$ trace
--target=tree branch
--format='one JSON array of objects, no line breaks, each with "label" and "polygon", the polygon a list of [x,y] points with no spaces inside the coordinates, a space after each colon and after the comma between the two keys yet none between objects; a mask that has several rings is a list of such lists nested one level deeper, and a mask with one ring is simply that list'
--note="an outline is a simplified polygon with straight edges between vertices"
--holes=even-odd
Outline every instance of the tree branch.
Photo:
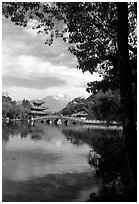
[{"label": "tree branch", "polygon": [[137,54],[137,48],[133,48],[129,43],[128,46],[129,50],[133,52],[135,54]]}]

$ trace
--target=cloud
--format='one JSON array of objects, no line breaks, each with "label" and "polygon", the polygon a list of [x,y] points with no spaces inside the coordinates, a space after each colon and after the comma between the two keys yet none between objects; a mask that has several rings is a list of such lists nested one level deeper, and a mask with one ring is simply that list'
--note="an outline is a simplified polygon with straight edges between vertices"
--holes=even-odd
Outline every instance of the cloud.
[{"label": "cloud", "polygon": [[3,43],[3,52],[7,51],[11,56],[24,55],[30,55],[50,62],[54,65],[59,65],[63,66],[66,65],[70,68],[74,66],[75,68],[77,63],[77,62],[74,56],[69,53],[68,49],[68,45],[61,40],[63,39],[56,39],[53,44],[49,46],[45,44],[46,35],[42,34],[39,35],[35,30],[31,29],[31,27],[30,26],[26,28],[16,26],[8,20],[3,19],[3,33],[2,37]]},{"label": "cloud", "polygon": [[61,94],[65,93],[72,97],[83,96],[87,96],[86,89],[86,84],[91,81],[99,79],[97,75],[92,75],[88,72],[82,73],[82,71],[75,68],[77,64],[77,60],[73,55],[69,53],[67,48],[67,44],[62,42],[61,39],[56,39],[54,43],[50,46],[44,44],[45,40],[45,35],[37,35],[34,31],[29,28],[18,27],[9,21],[4,19],[3,21],[2,52],[2,61],[3,87],[3,91],[7,91],[14,99],[28,98],[29,99],[38,97],[42,98],[48,95]]},{"label": "cloud", "polygon": [[89,95],[86,91],[85,88],[77,87],[73,87],[66,85],[62,87],[49,87],[45,89],[41,89],[41,91],[37,90],[39,89],[24,87],[12,86],[4,88],[3,86],[3,91],[8,93],[13,99],[14,100],[21,100],[25,98],[26,99],[30,99],[28,100],[35,99],[41,99],[47,96],[52,95],[60,95],[67,94],[72,99],[79,96],[86,97],[90,96]]},{"label": "cloud", "polygon": [[21,55],[14,57],[7,54],[4,54],[3,57],[3,67],[4,67],[3,71],[3,75],[6,76],[15,76],[17,75],[24,78],[29,78],[29,79],[33,77],[42,77],[46,76],[47,78],[50,77],[56,76],[59,80],[60,79],[67,81],[67,83],[71,85],[71,86],[79,84],[82,82],[86,82],[88,79],[89,81],[93,79],[93,77],[89,72],[85,72],[84,75],[81,70],[75,69],[71,69],[67,66],[60,66],[54,65],[50,62],[49,61],[45,61],[39,58],[33,56]]},{"label": "cloud", "polygon": [[65,81],[60,79],[58,79],[54,77],[48,77],[50,78],[44,77],[40,77],[29,79],[22,78],[10,76],[4,76],[3,79],[5,85],[2,86],[7,87],[13,87],[11,86],[15,87],[18,86],[16,87],[21,87],[37,89],[45,89],[49,87],[58,87],[64,85],[65,85]]}]

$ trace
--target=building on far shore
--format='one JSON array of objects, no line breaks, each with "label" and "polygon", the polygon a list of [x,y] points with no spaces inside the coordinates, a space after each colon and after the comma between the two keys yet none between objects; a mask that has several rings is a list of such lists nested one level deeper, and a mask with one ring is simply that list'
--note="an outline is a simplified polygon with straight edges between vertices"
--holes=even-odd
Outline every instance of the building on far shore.
[{"label": "building on far shore", "polygon": [[38,100],[34,100],[31,105],[31,118],[34,117],[32,118],[44,116],[48,115],[48,111],[45,111],[49,108],[43,106],[44,103],[46,103],[42,101],[37,99]]},{"label": "building on far shore", "polygon": [[82,119],[87,119],[85,118],[89,115],[84,111],[80,111],[80,112],[72,114],[71,116],[74,117]]}]

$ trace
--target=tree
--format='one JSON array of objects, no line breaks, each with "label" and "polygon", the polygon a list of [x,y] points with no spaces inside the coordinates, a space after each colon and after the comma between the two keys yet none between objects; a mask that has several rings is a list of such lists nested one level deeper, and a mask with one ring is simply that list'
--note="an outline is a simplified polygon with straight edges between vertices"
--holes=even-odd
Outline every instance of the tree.
[{"label": "tree", "polygon": [[31,109],[31,105],[29,101],[24,99],[23,98],[22,105],[23,107],[29,109]]},{"label": "tree", "polygon": [[[109,88],[113,90],[119,88],[120,81],[119,81],[118,58],[117,27],[117,4],[113,2],[107,3],[80,2],[80,3],[77,2],[73,3],[69,2],[43,3],[24,3],[26,2],[20,3],[3,3],[3,12],[4,16],[11,19],[17,25],[27,26],[28,22],[33,19],[37,20],[33,28],[38,30],[38,33],[46,33],[46,39],[45,43],[51,45],[56,37],[61,37],[70,44],[69,49],[77,58],[78,62],[77,68],[81,69],[83,72],[86,71],[93,73],[96,71],[103,75],[103,80],[99,82],[88,83],[88,90],[95,91],[102,89],[106,92]],[[129,6],[129,39],[128,48],[130,51],[130,59],[135,71],[136,67],[137,42],[136,35],[136,3],[130,3]],[[132,75],[132,79],[134,78]]]},{"label": "tree", "polygon": [[22,105],[23,111],[23,115],[27,115],[30,114],[31,110],[31,105],[29,101],[24,99],[23,98]]},{"label": "tree", "polygon": [[2,98],[2,115],[4,118],[7,117],[12,118],[13,116],[14,108],[14,104],[15,106],[16,102],[12,100],[12,98],[6,93],[7,94],[3,93]]},{"label": "tree", "polygon": [[16,101],[13,101],[11,97],[6,93],[7,94],[3,93],[2,100],[2,114],[4,118],[7,117],[9,117],[11,119],[19,117],[22,118],[22,116],[29,114],[31,109],[30,106],[30,104],[28,100],[23,100],[22,104],[16,104]]},{"label": "tree", "polygon": [[[87,91],[95,92],[102,89],[102,90],[106,91],[109,89],[114,90],[120,87],[119,75],[118,62],[118,51],[117,32],[118,28],[117,17],[117,3],[112,2],[106,3],[81,2],[79,3],[77,2],[73,3],[69,2],[43,3],[24,3],[26,2],[20,3],[3,3],[3,12],[4,16],[11,19],[17,25],[27,26],[28,22],[33,19],[37,20],[33,28],[38,30],[38,33],[46,33],[46,39],[45,44],[51,45],[56,37],[61,37],[70,44],[69,49],[77,58],[78,62],[77,68],[81,69],[83,72],[86,71],[93,73],[96,71],[103,75],[103,80],[99,82],[97,81],[88,83]],[[132,69],[134,73],[131,78],[136,84],[136,62],[137,48],[136,25],[136,20],[137,16],[136,11],[136,3],[128,3],[129,11],[129,37],[128,48],[130,52],[130,62],[132,65]]]},{"label": "tree", "polygon": [[129,58],[128,41],[128,5],[125,3],[119,3],[117,4],[118,22],[118,57],[119,67],[118,65],[120,77],[120,88],[121,102],[123,117],[123,122],[124,134],[126,141],[126,146],[133,174],[134,178],[134,181],[136,181],[137,167],[137,145],[136,128],[134,115],[133,106],[133,97],[132,76],[132,72]]},{"label": "tree", "polygon": [[13,105],[12,107],[12,104],[4,102],[2,102],[2,115],[4,118],[8,116],[8,114],[12,109]]},{"label": "tree", "polygon": [[121,112],[120,99],[120,95],[118,90],[112,91],[110,89],[105,93],[104,94],[102,90],[97,92],[96,94],[92,95],[87,99],[86,99],[89,103],[89,101],[93,101],[92,105],[90,102],[89,105],[88,118],[91,119],[104,120],[108,123],[111,123],[109,122],[113,121],[121,122]]},{"label": "tree", "polygon": [[[133,106],[133,84],[136,91],[136,67],[137,45],[136,27],[137,9],[136,3],[119,3],[111,2],[107,3],[95,2],[77,2],[73,3],[69,2],[43,3],[32,3],[18,2],[16,3],[3,3],[3,9],[2,11],[4,16],[11,19],[17,25],[26,26],[30,19],[36,19],[38,23],[33,27],[39,30],[37,31],[40,33],[44,32],[47,36],[45,44],[51,45],[55,37],[62,37],[64,41],[68,41],[70,45],[69,50],[77,57],[78,63],[77,67],[83,71],[89,71],[92,73],[97,71],[103,76],[103,80],[100,82],[95,82],[92,84],[88,84],[90,88],[94,88],[90,91],[96,92],[101,89],[106,91],[110,88],[113,90],[119,88],[120,90],[123,121],[124,134],[126,141],[127,150],[129,154],[129,159],[135,176],[136,178],[136,162],[132,162],[136,160],[136,131]],[[61,22],[63,26],[56,26],[58,21]],[[50,38],[47,37],[49,33]]]},{"label": "tree", "polygon": [[65,108],[64,108],[60,111],[62,115],[67,115],[71,116],[73,113],[77,113],[81,111],[87,111],[88,109],[88,104],[87,102],[84,98],[78,97],[76,98],[75,98],[70,102],[67,104]]}]

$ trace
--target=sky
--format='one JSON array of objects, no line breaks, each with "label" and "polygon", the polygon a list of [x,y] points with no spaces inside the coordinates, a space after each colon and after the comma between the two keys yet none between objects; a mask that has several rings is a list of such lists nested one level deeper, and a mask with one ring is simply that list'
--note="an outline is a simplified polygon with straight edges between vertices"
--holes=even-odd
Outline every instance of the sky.
[{"label": "sky", "polygon": [[30,25],[26,28],[14,25],[12,22],[4,18],[2,20],[2,91],[7,92],[10,97],[15,100],[29,99],[40,99],[49,95],[56,95],[61,96],[65,94],[69,96],[72,99],[79,96],[84,97],[90,96],[86,91],[87,83],[101,78],[96,74],[91,75],[89,72],[82,73],[81,70],[76,69],[77,63],[76,59],[68,50],[68,45],[60,39],[55,40],[51,46],[44,44],[46,36],[44,35],[38,34],[35,30],[31,29]]}]

